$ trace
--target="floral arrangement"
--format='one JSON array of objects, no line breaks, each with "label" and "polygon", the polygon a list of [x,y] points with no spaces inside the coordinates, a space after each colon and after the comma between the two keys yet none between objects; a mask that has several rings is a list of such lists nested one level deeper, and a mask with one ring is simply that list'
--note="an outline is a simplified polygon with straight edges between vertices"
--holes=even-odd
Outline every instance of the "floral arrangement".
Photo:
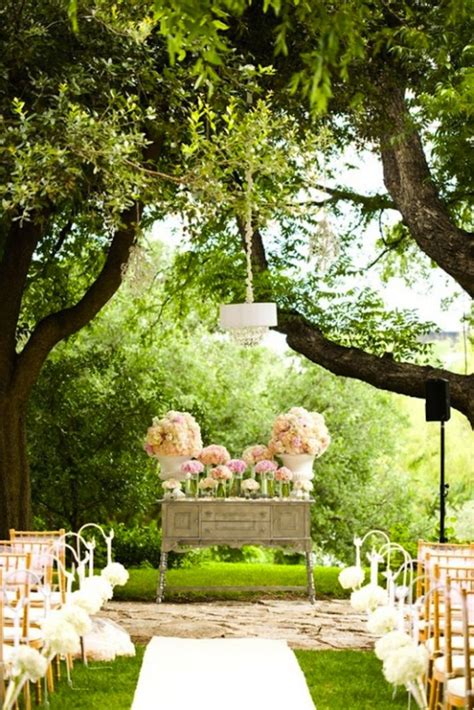
[{"label": "floral arrangement", "polygon": [[227,466],[231,471],[235,475],[243,475],[247,468],[247,464],[244,460],[240,459],[231,459],[227,464]]},{"label": "floral arrangement", "polygon": [[201,451],[198,457],[201,463],[207,466],[212,466],[225,465],[230,461],[231,457],[227,449],[223,446],[214,444],[206,447]]},{"label": "floral arrangement", "polygon": [[343,589],[353,589],[359,588],[362,584],[365,577],[365,573],[362,567],[355,565],[343,569],[338,576],[338,580],[340,584]]},{"label": "floral arrangement", "polygon": [[162,485],[166,492],[164,497],[167,498],[176,499],[185,497],[185,493],[181,489],[181,482],[173,478],[171,478],[162,482]]},{"label": "floral arrangement", "polygon": [[184,462],[181,466],[181,472],[192,475],[197,475],[201,474],[204,470],[204,465],[201,461],[195,460],[191,460]]},{"label": "floral arrangement", "polygon": [[245,493],[250,494],[254,494],[258,492],[260,488],[260,486],[259,482],[254,479],[250,478],[249,479],[245,479],[242,483],[242,489]]},{"label": "floral arrangement", "polygon": [[202,442],[200,428],[193,416],[187,412],[169,411],[162,419],[154,418],[152,425],[147,431],[144,447],[149,456],[182,456],[197,457],[202,449]]},{"label": "floral arrangement", "polygon": [[214,490],[217,486],[219,482],[215,479],[209,476],[207,476],[199,481],[199,489],[203,491],[210,491]]},{"label": "floral arrangement", "polygon": [[315,412],[310,412],[301,407],[293,407],[287,413],[281,414],[275,420],[272,431],[272,435],[269,444],[269,448],[273,455],[284,454],[308,454],[320,457],[326,450],[330,443],[330,437],[322,415]]},{"label": "floral arrangement", "polygon": [[279,468],[275,471],[275,480],[282,483],[290,483],[293,479],[293,472],[288,468],[283,466]]},{"label": "floral arrangement", "polygon": [[229,481],[232,477],[232,472],[228,466],[224,465],[218,465],[210,470],[210,476],[214,479],[218,481]]},{"label": "floral arrangement", "polygon": [[266,460],[272,460],[273,458],[272,452],[270,450],[267,446],[259,444],[255,444],[246,448],[243,452],[242,459],[247,463],[245,464],[253,466],[261,461]]},{"label": "floral arrangement", "polygon": [[275,473],[278,467],[275,462],[270,460],[265,459],[258,462],[255,466],[255,474],[270,474]]}]

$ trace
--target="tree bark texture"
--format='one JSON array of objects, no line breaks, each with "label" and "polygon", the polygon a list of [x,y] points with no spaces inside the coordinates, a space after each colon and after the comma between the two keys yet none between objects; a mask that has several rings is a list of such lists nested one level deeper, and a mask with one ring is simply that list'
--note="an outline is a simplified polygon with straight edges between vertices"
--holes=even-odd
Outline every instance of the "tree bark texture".
[{"label": "tree bark texture", "polygon": [[0,536],[3,540],[9,537],[9,528],[15,528],[21,530],[31,530],[30,481],[26,444],[26,416],[25,407],[13,400],[8,401],[4,397],[0,407]]},{"label": "tree bark texture", "polygon": [[385,185],[419,247],[441,268],[453,277],[460,286],[474,298],[474,235],[457,227],[452,221],[446,206],[442,201],[432,179],[418,132],[413,124],[404,100],[403,88],[387,85],[381,93],[380,105],[384,112],[380,141]]},{"label": "tree bark texture", "polygon": [[41,235],[41,227],[32,224],[20,229],[18,223],[14,223],[6,243],[0,266],[0,487],[0,538],[7,536],[9,527],[28,529],[31,524],[31,505],[29,469],[27,456],[25,420],[28,401],[33,387],[37,380],[46,357],[57,343],[76,332],[89,322],[109,300],[119,287],[123,277],[123,270],[128,260],[130,249],[134,243],[139,222],[139,206],[135,205],[123,214],[123,227],[117,230],[113,237],[101,272],[80,300],[71,307],[49,315],[37,324],[21,353],[16,353],[16,329],[21,306],[21,299],[33,253]]}]

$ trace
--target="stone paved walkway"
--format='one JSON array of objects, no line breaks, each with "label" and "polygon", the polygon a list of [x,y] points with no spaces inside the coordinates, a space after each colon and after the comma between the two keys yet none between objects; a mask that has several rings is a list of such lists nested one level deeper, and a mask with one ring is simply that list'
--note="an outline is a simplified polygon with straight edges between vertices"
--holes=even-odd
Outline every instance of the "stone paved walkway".
[{"label": "stone paved walkway", "polygon": [[192,638],[258,637],[287,640],[291,648],[306,649],[373,649],[374,638],[367,632],[364,616],[353,611],[346,600],[317,601],[315,605],[302,601],[263,600],[255,602],[238,602],[177,603],[109,602],[101,614],[119,623],[130,633],[133,642],[146,643],[153,635]]}]

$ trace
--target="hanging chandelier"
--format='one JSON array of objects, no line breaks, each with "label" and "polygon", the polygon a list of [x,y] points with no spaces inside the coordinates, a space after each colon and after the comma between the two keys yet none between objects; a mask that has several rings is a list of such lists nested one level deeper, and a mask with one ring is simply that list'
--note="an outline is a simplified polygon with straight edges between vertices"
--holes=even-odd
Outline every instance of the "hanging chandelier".
[{"label": "hanging chandelier", "polygon": [[246,172],[246,208],[244,224],[245,234],[246,276],[246,298],[244,303],[229,304],[220,306],[220,327],[229,332],[233,340],[241,346],[250,347],[256,346],[261,343],[269,328],[277,325],[277,310],[276,303],[270,302],[254,303],[252,260],[252,219],[251,194],[253,183],[251,171]]}]

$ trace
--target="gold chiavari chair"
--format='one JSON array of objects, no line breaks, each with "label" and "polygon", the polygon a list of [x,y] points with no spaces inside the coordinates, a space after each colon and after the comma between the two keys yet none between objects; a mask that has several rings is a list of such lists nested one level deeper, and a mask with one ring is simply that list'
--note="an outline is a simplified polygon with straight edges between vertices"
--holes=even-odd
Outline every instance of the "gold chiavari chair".
[{"label": "gold chiavari chair", "polygon": [[474,589],[468,589],[464,586],[461,590],[461,600],[464,646],[463,644],[464,658],[464,671],[462,676],[450,679],[447,682],[445,697],[445,709],[450,710],[456,708],[463,708],[466,710],[474,710],[474,666],[473,662],[474,654]]},{"label": "gold chiavari chair", "polygon": [[462,587],[474,590],[474,566],[461,564],[454,565],[452,560],[450,566],[434,565],[429,602],[431,607],[428,628],[429,637],[426,642],[430,657],[428,680],[429,694],[429,710],[435,710],[443,707],[442,702],[443,689],[448,679],[464,673],[464,658],[462,654],[464,643],[460,591]]},{"label": "gold chiavari chair", "polygon": [[437,564],[444,566],[456,565],[457,563],[468,564],[474,560],[474,543],[460,544],[443,543],[427,542],[419,539],[418,543],[417,562],[417,574],[416,597],[420,598],[430,590],[424,584],[429,581],[429,575],[430,565]]}]

